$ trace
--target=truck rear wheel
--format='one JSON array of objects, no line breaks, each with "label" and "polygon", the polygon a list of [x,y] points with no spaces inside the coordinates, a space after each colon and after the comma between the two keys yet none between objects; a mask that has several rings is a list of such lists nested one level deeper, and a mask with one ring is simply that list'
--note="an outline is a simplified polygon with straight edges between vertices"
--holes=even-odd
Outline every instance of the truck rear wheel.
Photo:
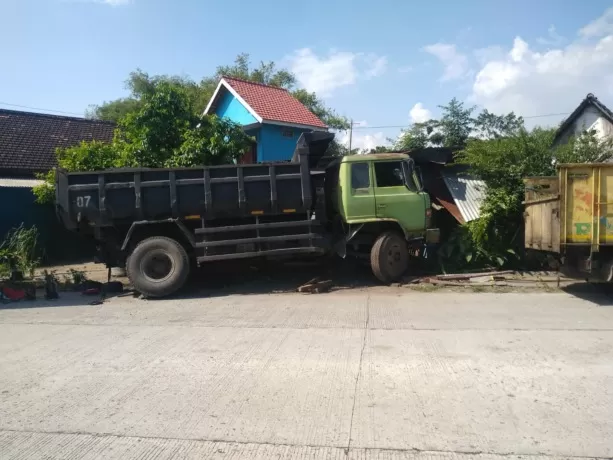
[{"label": "truck rear wheel", "polygon": [[127,260],[126,269],[129,278],[135,289],[147,297],[162,297],[172,294],[182,287],[188,278],[190,267],[189,258],[184,247],[174,239],[163,237],[150,237],[140,242],[133,251]]},{"label": "truck rear wheel", "polygon": [[406,271],[408,267],[408,257],[409,257],[407,244],[404,238],[395,232],[385,232],[378,237],[371,250],[371,266],[373,273],[378,279],[384,283],[390,283],[398,280]]}]

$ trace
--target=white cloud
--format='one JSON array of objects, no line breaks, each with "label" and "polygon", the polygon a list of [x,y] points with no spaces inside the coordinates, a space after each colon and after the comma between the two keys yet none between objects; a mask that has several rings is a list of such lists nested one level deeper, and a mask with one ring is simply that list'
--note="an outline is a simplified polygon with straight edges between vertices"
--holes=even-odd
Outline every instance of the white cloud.
[{"label": "white cloud", "polygon": [[488,61],[500,59],[504,57],[505,53],[504,49],[497,45],[494,45],[483,48],[476,49],[473,53],[479,65],[485,65]]},{"label": "white cloud", "polygon": [[[565,46],[554,47],[543,52],[536,50],[520,37],[515,38],[512,47],[503,54],[482,61],[472,84],[472,93],[468,100],[497,113],[506,113],[513,111],[520,115],[529,116],[571,112],[588,93],[593,93],[606,104],[613,105],[613,84],[610,77],[613,73],[613,9],[609,9],[600,17],[578,31],[578,38]],[[526,120],[531,124],[556,125],[564,116]]]},{"label": "white cloud", "polygon": [[565,43],[566,39],[557,33],[557,31],[554,25],[551,25],[548,29],[548,37],[541,37],[537,38],[537,42],[542,45],[549,46],[559,46]]},{"label": "white cloud", "polygon": [[423,50],[437,57],[444,66],[444,72],[441,81],[447,81],[460,79],[466,76],[468,71],[468,60],[466,56],[458,52],[455,44],[438,43],[430,45],[424,47]]},{"label": "white cloud", "polygon": [[[369,151],[380,145],[389,145],[389,142],[383,132],[377,132],[370,134],[364,134],[354,129],[352,136],[351,148]],[[348,147],[349,143],[349,132],[347,131],[340,136],[339,142]]]},{"label": "white cloud", "polygon": [[126,5],[130,3],[131,3],[132,0],[101,0],[101,4],[102,3],[113,6],[117,6]]},{"label": "white cloud", "polygon": [[367,63],[368,68],[365,72],[365,78],[371,78],[376,77],[384,74],[387,69],[387,63],[388,65],[387,57],[383,56],[379,57],[379,56],[373,54],[365,55],[365,60]]},{"label": "white cloud", "polygon": [[606,10],[602,16],[598,18],[579,30],[579,35],[585,38],[601,37],[609,34],[613,33],[613,7]]},{"label": "white cloud", "polygon": [[336,89],[354,84],[360,79],[370,79],[382,75],[387,69],[387,58],[373,54],[346,52],[331,50],[327,56],[319,56],[307,47],[295,52],[286,59],[291,70],[296,76],[300,85],[309,91],[314,92],[321,96],[330,96]]},{"label": "white cloud", "polygon": [[398,72],[401,73],[409,73],[413,71],[414,70],[412,66],[408,65],[404,66],[402,66],[397,69]]},{"label": "white cloud", "polygon": [[411,109],[409,113],[411,123],[422,123],[432,119],[432,115],[431,111],[425,108],[421,102],[417,102]]}]

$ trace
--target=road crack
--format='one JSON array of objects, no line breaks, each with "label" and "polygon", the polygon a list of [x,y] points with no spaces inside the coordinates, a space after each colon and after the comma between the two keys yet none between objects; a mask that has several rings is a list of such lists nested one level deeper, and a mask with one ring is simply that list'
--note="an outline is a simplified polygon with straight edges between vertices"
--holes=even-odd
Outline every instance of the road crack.
[{"label": "road crack", "polygon": [[354,389],[352,410],[351,414],[349,432],[349,437],[347,446],[344,450],[346,456],[348,457],[351,449],[353,424],[354,420],[359,382],[362,373],[363,359],[367,341],[370,319],[370,294],[368,294],[366,301],[366,317],[364,327],[363,341],[360,356],[358,370],[355,381]]}]

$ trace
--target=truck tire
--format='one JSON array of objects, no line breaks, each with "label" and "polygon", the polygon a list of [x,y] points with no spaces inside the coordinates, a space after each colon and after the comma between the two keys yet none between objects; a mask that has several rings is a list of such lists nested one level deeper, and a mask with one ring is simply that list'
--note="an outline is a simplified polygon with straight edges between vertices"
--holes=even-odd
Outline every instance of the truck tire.
[{"label": "truck tire", "polygon": [[129,256],[126,265],[126,270],[129,278],[135,289],[146,297],[163,297],[174,293],[184,285],[189,275],[190,263],[186,250],[180,243],[173,239],[165,237],[150,237],[140,242]]},{"label": "truck tire", "polygon": [[405,273],[408,267],[408,260],[409,256],[407,244],[404,238],[395,232],[391,231],[380,234],[371,249],[370,257],[373,274],[382,282],[387,284],[399,280],[401,276]]}]

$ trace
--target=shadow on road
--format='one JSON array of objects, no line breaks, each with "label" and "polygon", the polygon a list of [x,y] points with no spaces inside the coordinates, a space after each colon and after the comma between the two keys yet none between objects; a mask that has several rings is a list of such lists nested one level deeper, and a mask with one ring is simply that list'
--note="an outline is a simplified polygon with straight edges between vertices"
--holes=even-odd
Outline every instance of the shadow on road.
[{"label": "shadow on road", "polygon": [[613,306],[613,284],[609,283],[599,283],[577,282],[566,286],[561,289],[565,292],[576,297],[596,304],[600,306]]},{"label": "shadow on road", "polygon": [[219,263],[194,270],[189,283],[176,298],[216,297],[230,295],[268,294],[290,292],[295,292],[297,288],[315,278],[332,281],[331,290],[348,289],[356,289],[379,285],[368,266],[352,260],[335,259],[306,260],[282,262],[276,261],[257,261],[226,263]]}]

